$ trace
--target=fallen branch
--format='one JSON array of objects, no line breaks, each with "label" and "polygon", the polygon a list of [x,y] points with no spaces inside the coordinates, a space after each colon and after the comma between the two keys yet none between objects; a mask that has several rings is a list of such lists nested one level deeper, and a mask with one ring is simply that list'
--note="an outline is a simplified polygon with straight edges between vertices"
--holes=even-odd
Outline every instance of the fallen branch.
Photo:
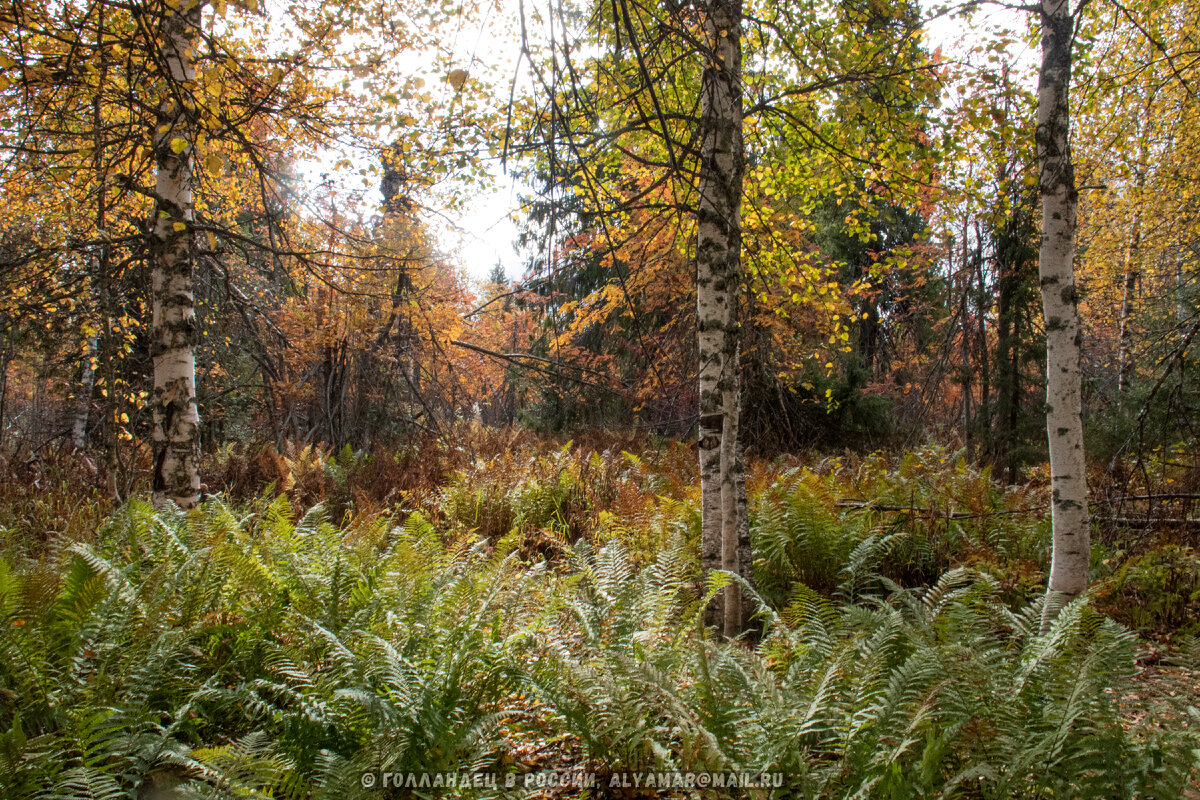
[{"label": "fallen branch", "polygon": [[860,500],[851,500],[836,501],[835,506],[841,508],[868,509],[889,512],[906,512],[943,519],[977,519],[998,516],[1004,516],[1043,512],[1051,506],[1047,505],[1016,509],[1004,509],[987,512],[975,513],[960,511],[943,511],[939,509],[909,505],[901,505],[883,504],[876,501]]}]

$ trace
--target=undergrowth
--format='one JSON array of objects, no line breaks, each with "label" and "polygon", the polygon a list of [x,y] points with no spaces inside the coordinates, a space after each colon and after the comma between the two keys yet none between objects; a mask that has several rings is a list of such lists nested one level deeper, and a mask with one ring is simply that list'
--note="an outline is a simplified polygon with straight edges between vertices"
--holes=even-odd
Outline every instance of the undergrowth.
[{"label": "undergrowth", "polygon": [[[0,796],[17,798],[332,798],[438,795],[362,788],[363,772],[426,771],[518,773],[568,765],[605,777],[624,770],[768,771],[785,775],[774,797],[838,798],[1180,797],[1196,778],[1199,717],[1186,692],[1148,692],[1139,636],[1106,615],[1090,596],[1067,606],[1045,632],[1034,579],[1045,566],[1042,537],[1037,491],[1002,488],[939,450],[923,451],[898,464],[879,459],[834,460],[810,469],[759,465],[750,484],[758,591],[760,632],[755,642],[722,642],[702,627],[702,608],[728,577],[699,581],[694,488],[673,463],[682,455],[558,446],[475,452],[448,467],[429,464],[386,505],[354,483],[379,465],[380,455],[291,451],[292,480],[277,476],[279,494],[208,503],[187,514],[128,502],[91,528],[79,523],[31,536],[15,507],[3,521],[0,593]],[[1167,562],[1142,559],[1098,585],[1097,596],[1160,592],[1152,577],[1167,568],[1193,582],[1182,548]],[[501,784],[446,793],[474,797],[523,794]],[[1187,606],[1146,604],[1147,614],[1184,615]],[[322,502],[302,510],[301,492]]]}]

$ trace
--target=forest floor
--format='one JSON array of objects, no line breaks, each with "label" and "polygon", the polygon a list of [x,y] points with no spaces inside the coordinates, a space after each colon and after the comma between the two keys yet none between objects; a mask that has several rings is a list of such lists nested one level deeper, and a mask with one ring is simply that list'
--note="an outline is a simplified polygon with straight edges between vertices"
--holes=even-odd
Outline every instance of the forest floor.
[{"label": "forest floor", "polygon": [[91,796],[78,787],[104,786],[118,793],[171,784],[203,796],[391,797],[359,781],[367,773],[452,770],[501,776],[499,785],[457,791],[457,797],[580,797],[571,777],[595,776],[594,797],[686,797],[695,792],[606,785],[616,775],[764,770],[787,776],[773,797],[1045,797],[1196,796],[1200,670],[1191,630],[1200,593],[1200,564],[1190,543],[1168,530],[1152,540],[1099,532],[1090,598],[1065,609],[1048,632],[1040,632],[1040,604],[1048,556],[1044,485],[1002,486],[943,447],[911,452],[752,462],[749,490],[763,633],[754,641],[726,642],[701,628],[695,454],[684,444],[629,441],[545,442],[520,433],[471,429],[452,446],[435,443],[390,453],[228,447],[211,457],[206,475],[215,497],[191,513],[158,512],[137,501],[118,506],[80,489],[65,465],[50,465],[33,481],[4,483],[0,516],[0,788],[8,796]]}]

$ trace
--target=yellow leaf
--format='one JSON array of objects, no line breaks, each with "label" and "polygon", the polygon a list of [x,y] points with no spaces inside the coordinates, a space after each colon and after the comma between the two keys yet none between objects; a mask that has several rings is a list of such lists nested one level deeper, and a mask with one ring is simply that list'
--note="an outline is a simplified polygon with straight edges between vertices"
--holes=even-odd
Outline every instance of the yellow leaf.
[{"label": "yellow leaf", "polygon": [[469,74],[466,70],[460,69],[454,69],[447,76],[447,80],[455,90],[460,90],[465,83]]},{"label": "yellow leaf", "polygon": [[186,231],[187,227],[185,223],[181,222],[175,222],[173,225],[174,230],[178,232]]},{"label": "yellow leaf", "polygon": [[4,54],[0,54],[0,68],[7,69],[15,66],[16,62]]},{"label": "yellow leaf", "polygon": [[215,175],[220,173],[224,165],[222,158],[218,155],[214,154],[208,154],[204,160],[204,167],[209,173]]},{"label": "yellow leaf", "polygon": [[180,154],[189,148],[189,144],[187,140],[181,137],[177,137],[171,140],[170,145],[171,150],[176,154]]}]

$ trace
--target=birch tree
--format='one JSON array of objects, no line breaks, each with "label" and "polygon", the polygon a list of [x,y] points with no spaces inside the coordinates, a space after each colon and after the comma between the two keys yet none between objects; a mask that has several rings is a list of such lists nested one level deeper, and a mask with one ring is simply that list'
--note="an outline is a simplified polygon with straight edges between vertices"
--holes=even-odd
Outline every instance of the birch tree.
[{"label": "birch tree", "polygon": [[[698,192],[696,264],[697,336],[699,359],[699,455],[702,504],[702,559],[705,572],[718,568],[739,575],[739,513],[745,509],[738,501],[739,484],[744,488],[744,476],[734,468],[741,462],[737,437],[740,403],[738,392],[738,298],[741,281],[741,206],[744,163],[741,70],[742,0],[710,0],[703,5],[704,61],[701,83],[700,158]],[[712,621],[722,620],[726,635],[736,635],[741,630],[741,597],[736,584],[726,587],[722,603],[712,610]]]},{"label": "birch tree", "polygon": [[201,18],[199,4],[192,0],[182,0],[181,7],[168,9],[161,24],[161,64],[164,71],[164,93],[153,138],[156,167],[156,206],[152,240],[152,318],[151,333],[154,376],[153,400],[155,456],[153,478],[153,501],[157,506],[169,500],[187,509],[200,501],[199,454],[199,417],[196,399],[195,355],[196,335],[193,277],[193,168],[194,126],[187,96],[188,84],[195,80],[194,56]]},{"label": "birch tree", "polygon": [[1047,423],[1052,493],[1052,560],[1045,619],[1053,615],[1059,606],[1081,594],[1087,586],[1090,557],[1089,526],[1082,420],[1078,301],[1074,273],[1075,240],[1078,197],[1069,140],[1070,109],[1069,104],[1074,19],[1069,9],[1069,0],[1041,0],[1041,64],[1039,73],[1036,136],[1042,203],[1042,235],[1039,264],[1047,350]]}]

